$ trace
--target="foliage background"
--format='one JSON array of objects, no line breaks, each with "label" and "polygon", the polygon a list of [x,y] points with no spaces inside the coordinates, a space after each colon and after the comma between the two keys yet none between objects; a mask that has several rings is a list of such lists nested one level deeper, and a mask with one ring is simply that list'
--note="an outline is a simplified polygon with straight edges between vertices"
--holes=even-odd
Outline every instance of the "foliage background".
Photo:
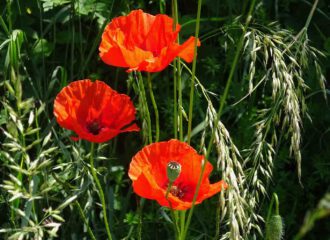
[{"label": "foliage background", "polygon": [[[11,134],[24,151],[14,150],[11,139],[4,132],[0,132],[1,154],[0,181],[2,185],[0,192],[0,225],[2,229],[19,228],[13,222],[10,198],[16,194],[9,194],[5,186],[12,175],[22,181],[26,194],[23,198],[40,197],[35,207],[36,217],[31,217],[35,223],[41,222],[46,208],[60,206],[64,199],[70,200],[70,196],[79,196],[90,221],[101,237],[103,231],[98,217],[99,211],[93,204],[93,185],[82,160],[86,156],[87,142],[73,144],[68,137],[70,133],[58,127],[52,114],[52,103],[59,90],[73,80],[86,78],[101,79],[120,92],[127,92],[135,102],[138,98],[132,86],[132,80],[123,69],[106,66],[98,57],[98,47],[103,27],[113,18],[139,8],[154,15],[161,11],[171,15],[171,1],[156,1],[129,0],[119,1],[95,0],[49,0],[11,1],[0,1],[0,8],[2,19],[0,35],[0,88],[1,104],[0,127]],[[320,0],[308,29],[308,44],[322,52],[317,57],[320,68],[308,68],[311,63],[307,62],[303,75],[307,87],[304,93],[307,110],[302,119],[302,141],[300,147],[302,156],[301,173],[301,185],[298,178],[296,161],[290,155],[290,140],[284,136],[276,145],[272,180],[266,183],[267,194],[277,193],[280,201],[280,212],[285,225],[285,239],[293,239],[303,224],[306,212],[315,208],[320,200],[330,191],[330,108],[326,99],[330,92],[328,82],[323,90],[320,85],[320,71],[328,81],[330,77],[330,3],[325,0]],[[239,26],[247,12],[249,1],[230,0],[222,1],[204,0],[202,7],[201,37],[202,46],[198,51],[197,77],[208,91],[216,93],[218,97],[213,98],[213,103],[218,109],[219,97],[224,91],[229,71],[241,32]],[[126,170],[131,157],[143,146],[143,136],[134,133],[120,136],[115,140],[99,147],[99,171],[104,173],[104,182],[107,187],[106,194],[109,198],[111,224],[118,238],[134,239],[139,229],[139,200],[132,192]],[[221,119],[239,150],[249,149],[255,135],[254,125],[259,117],[258,110],[272,105],[272,100],[260,88],[237,105],[232,106],[248,93],[249,87],[249,72],[246,57],[250,53],[246,50],[239,61]],[[257,1],[251,23],[251,29],[261,29],[266,25],[272,31],[283,29],[289,30],[284,39],[295,36],[303,27],[314,3],[307,0],[265,0]],[[173,114],[171,68],[154,76],[154,89],[161,117],[161,141],[172,137]],[[153,202],[148,202],[143,209],[142,239],[161,239],[172,234],[170,226],[166,221],[166,213]],[[198,239],[209,239],[214,233],[215,210],[217,198],[215,197],[197,208],[192,225],[191,237]],[[58,239],[81,239],[84,231],[77,212],[70,203],[70,207],[61,209],[61,216],[65,221],[58,230]],[[197,2],[189,0],[180,0],[179,4],[180,22],[182,26],[181,39],[194,34]],[[13,163],[5,153],[10,153],[16,163],[22,158],[38,159],[41,154],[55,146],[54,151],[44,154],[41,162],[46,162],[45,166],[35,169],[27,164],[22,167],[31,172],[19,178],[19,172],[9,166]],[[313,229],[306,235],[305,239],[330,239],[330,225],[328,220],[316,221]],[[195,101],[193,127],[204,121],[207,103],[198,92]],[[19,29],[23,39],[17,40],[19,52],[8,56],[9,36],[13,29]],[[189,77],[183,74],[182,90],[184,102],[183,108],[188,110],[189,94]],[[269,197],[262,197],[256,211],[265,218],[270,201]],[[255,77],[262,76],[262,57],[258,55]],[[67,190],[52,177],[52,173],[75,188]],[[25,129],[21,131],[17,122],[12,116],[16,114]],[[200,137],[196,135],[193,140],[193,145],[198,146]],[[13,233],[1,232],[3,240]],[[221,173],[214,173],[213,179],[218,179]],[[211,162],[216,166],[216,158],[212,155]],[[31,111],[35,117],[30,124]],[[30,181],[37,187],[31,190]],[[260,228],[264,231],[264,225],[260,222]],[[225,225],[220,232],[227,231]],[[329,201],[326,210],[329,215]],[[138,119],[141,125],[144,119]],[[12,93],[7,89],[12,86]]]}]

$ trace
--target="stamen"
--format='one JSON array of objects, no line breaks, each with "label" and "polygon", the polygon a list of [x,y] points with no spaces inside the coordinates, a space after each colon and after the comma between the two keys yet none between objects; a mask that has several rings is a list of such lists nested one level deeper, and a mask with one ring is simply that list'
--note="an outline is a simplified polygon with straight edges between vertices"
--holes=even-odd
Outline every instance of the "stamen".
[{"label": "stamen", "polygon": [[172,186],[170,190],[170,193],[175,196],[179,198],[182,198],[184,195],[184,191],[183,191],[177,186]]}]

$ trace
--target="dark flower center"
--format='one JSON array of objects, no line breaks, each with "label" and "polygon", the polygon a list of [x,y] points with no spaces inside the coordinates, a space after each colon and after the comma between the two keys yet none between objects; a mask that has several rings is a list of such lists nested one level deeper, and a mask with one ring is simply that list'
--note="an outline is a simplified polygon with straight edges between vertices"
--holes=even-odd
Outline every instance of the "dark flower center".
[{"label": "dark flower center", "polygon": [[182,198],[183,198],[185,193],[184,192],[182,189],[177,186],[173,186],[175,185],[171,186],[170,193],[175,196],[181,199]]},{"label": "dark flower center", "polygon": [[101,127],[100,124],[96,121],[94,121],[90,123],[87,126],[87,130],[94,135],[98,135],[101,129],[102,129],[102,125]]}]

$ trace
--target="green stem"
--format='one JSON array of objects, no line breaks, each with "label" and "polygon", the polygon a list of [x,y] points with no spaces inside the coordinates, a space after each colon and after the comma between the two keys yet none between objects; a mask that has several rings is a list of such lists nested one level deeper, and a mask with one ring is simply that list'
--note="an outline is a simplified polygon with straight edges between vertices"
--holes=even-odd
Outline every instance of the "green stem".
[{"label": "green stem", "polygon": [[152,81],[150,73],[148,73],[148,84],[149,88],[150,96],[154,110],[156,126],[156,133],[155,142],[158,142],[159,140],[159,114],[157,106],[153,92],[152,85]]},{"label": "green stem", "polygon": [[[244,35],[245,37],[246,30],[251,20],[252,16],[252,11],[253,11],[256,0],[252,0],[246,20],[241,37],[239,43],[238,47],[237,47],[233,62],[231,66],[230,72],[228,78],[223,96],[222,96],[219,109],[213,126],[217,126],[218,122],[219,122],[224,105],[229,92],[229,90],[236,68],[240,54],[242,48],[244,43]],[[215,127],[212,131],[211,137],[208,146],[206,154],[206,159],[208,158],[212,148],[214,139],[215,137],[216,128]],[[220,232],[220,206],[219,204],[216,219],[216,224],[217,224],[216,228],[215,239],[219,236]],[[222,193],[219,193],[219,201],[221,196],[220,194]]]},{"label": "green stem", "polygon": [[[182,88],[181,69],[181,63],[179,58],[177,57],[174,62],[174,67],[175,65],[176,72],[174,73],[177,80],[178,101],[178,108],[179,114],[178,118],[179,124],[178,122],[179,128],[179,138],[182,142],[183,140],[183,122],[182,95]],[[177,0],[174,0],[173,3],[173,14],[174,22],[173,29],[175,30],[178,23],[178,7]],[[179,33],[178,34],[177,39],[177,43],[180,44]]]},{"label": "green stem", "polygon": [[184,210],[179,212],[180,214],[180,231],[183,232],[185,227],[186,217],[186,211]]},{"label": "green stem", "polygon": [[[266,221],[266,223],[269,223],[271,217],[273,212],[273,208],[274,202],[275,200],[275,215],[279,215],[279,204],[278,197],[276,193],[273,193],[273,194],[268,210]],[[265,239],[269,239],[268,232],[267,230],[266,233]]]},{"label": "green stem", "polygon": [[192,73],[190,91],[190,98],[189,109],[188,124],[187,143],[190,144],[191,137],[192,121],[193,107],[194,99],[195,79],[196,68],[197,56],[197,47],[199,32],[200,24],[201,8],[202,4],[202,0],[198,0],[198,5],[196,21],[195,35],[194,50],[194,54],[192,66]]},{"label": "green stem", "polygon": [[149,143],[152,143],[152,136],[151,121],[149,109],[146,97],[145,89],[143,80],[142,75],[140,72],[136,72],[138,76],[139,82],[139,87],[142,100],[143,107],[146,115],[148,128],[148,135]]},{"label": "green stem", "polygon": [[310,12],[305,24],[304,28],[307,30],[310,24],[310,23],[315,11],[318,4],[318,1],[320,0],[315,0],[315,1]]},{"label": "green stem", "polygon": [[[107,20],[106,22],[105,20],[100,29],[103,31],[98,31],[98,33],[96,37],[93,42],[92,47],[88,49],[90,50],[87,56],[88,57],[84,59],[83,67],[80,70],[80,76],[82,76],[84,75],[84,71],[86,70],[88,65],[89,65],[91,58],[93,57],[98,46],[104,29],[108,23]],[[110,13],[108,17],[110,18],[111,12],[112,14],[113,6],[115,1],[113,0],[110,7],[109,12]]]},{"label": "green stem", "polygon": [[[74,200],[76,201],[74,203],[77,208],[79,212],[80,217],[81,217],[84,222],[86,227],[87,227],[88,234],[89,234],[92,240],[96,240],[96,239],[89,225],[86,217],[84,213],[78,200]],[[51,173],[51,174],[55,180],[57,182],[63,186],[65,190],[66,191],[70,191],[70,189],[74,189],[74,187],[69,184],[70,183],[64,182],[58,178],[54,172]]]},{"label": "green stem", "polygon": [[[199,32],[200,22],[201,8],[202,4],[202,0],[198,0],[198,5],[196,23],[195,33],[194,52],[193,62],[192,69],[192,74],[190,90],[189,112],[188,121],[188,125],[187,142],[189,145],[191,137],[192,119],[194,96],[196,66],[197,58],[197,47]],[[192,203],[192,207],[188,215],[187,222],[184,220],[186,220],[185,216],[185,212],[180,215],[181,231],[180,236],[180,240],[185,240],[187,232],[189,228],[190,223],[193,211],[198,194],[199,189],[201,184],[201,181],[206,164],[206,159],[203,163],[202,170],[194,195]],[[174,0],[175,6],[175,12],[176,17],[178,16],[177,7],[177,2],[178,1]],[[178,59],[178,61],[177,65],[179,72],[181,67],[180,65],[180,61]],[[177,76],[181,76],[180,71]],[[180,104],[179,102],[179,106],[182,107],[182,103]],[[181,85],[179,90],[181,91]],[[182,113],[182,111],[180,108],[180,112]]]},{"label": "green stem", "polygon": [[[228,19],[228,17],[212,17],[210,18],[200,18],[200,22],[219,22],[224,21]],[[190,20],[186,22],[181,25],[181,29],[182,29],[188,25],[192,24],[198,21],[196,20],[198,19],[193,19],[191,20]]]},{"label": "green stem", "polygon": [[216,216],[216,229],[215,233],[214,240],[217,240],[219,238],[220,234],[220,221],[221,207],[220,203],[221,199],[221,194],[218,194],[218,202]]},{"label": "green stem", "polygon": [[178,224],[178,217],[177,215],[178,211],[174,211],[171,207],[170,210],[170,211],[173,223],[173,227],[175,232],[176,239],[180,240],[178,239],[180,239],[180,227],[179,229],[177,222]]},{"label": "green stem", "polygon": [[87,231],[90,236],[92,240],[96,240],[96,239],[90,227],[89,226],[87,219],[84,213],[82,208],[81,207],[81,206],[77,200],[74,203],[75,205],[78,210],[80,216],[84,222],[85,224],[86,227],[87,225]]},{"label": "green stem", "polygon": [[9,0],[7,0],[7,17],[8,25],[8,29],[11,34],[12,30],[12,17],[11,19],[12,15],[11,6],[11,1]]},{"label": "green stem", "polygon": [[[243,27],[243,31],[240,39],[239,42],[230,71],[224,92],[221,98],[220,105],[214,124],[215,126],[217,125],[222,113],[225,102],[228,96],[229,91],[235,71],[237,67],[237,65],[241,51],[243,47],[246,30],[251,20],[252,16],[252,11],[253,11],[256,0],[252,0],[245,24],[245,27]],[[206,156],[206,158],[208,157],[211,151],[213,144],[212,144],[214,140],[215,136],[216,128],[214,128],[208,145]]]},{"label": "green stem", "polygon": [[201,173],[199,177],[195,192],[193,197],[192,206],[189,212],[187,219],[186,224],[181,236],[180,240],[185,240],[187,232],[188,231],[192,216],[194,210],[195,204],[198,194],[201,185],[203,174],[204,173],[207,161],[205,158],[202,163],[202,168]]},{"label": "green stem", "polygon": [[[269,222],[270,218],[272,214],[273,207],[274,201],[274,194],[271,199],[271,200],[268,210],[266,221],[266,223]],[[267,240],[267,235],[266,238]]]},{"label": "green stem", "polygon": [[144,201],[145,201],[142,197],[139,201],[138,199],[138,208],[137,210],[139,218],[138,227],[138,240],[142,240],[142,225],[143,209]]},{"label": "green stem", "polygon": [[275,211],[276,215],[279,215],[279,202],[278,197],[276,193],[274,193],[273,196],[275,200],[275,205],[276,203],[275,207]]},{"label": "green stem", "polygon": [[[174,83],[174,114],[173,118],[174,122],[174,136],[177,140],[178,136],[178,133],[177,135],[178,129],[178,124],[179,126],[179,130],[180,138],[181,140],[182,128],[181,119],[179,115],[179,121],[178,119],[178,111],[179,109],[179,113],[182,117],[181,104],[179,99],[179,105],[178,102],[178,91],[179,93],[179,98],[182,102],[181,84],[181,80],[179,70],[177,63],[177,57],[174,62],[174,69],[173,73]],[[178,17],[177,2],[176,0],[172,0],[172,13],[174,21],[173,22],[173,31],[175,31],[178,23]],[[179,32],[177,38],[177,43],[179,43]]]},{"label": "green stem", "polygon": [[109,240],[112,240],[111,234],[107,217],[107,212],[104,194],[101,184],[97,176],[94,166],[94,148],[95,144],[93,143],[91,143],[90,158],[90,170],[96,185],[98,189],[99,195],[101,201],[103,214],[104,223],[106,228],[106,230],[108,237]]},{"label": "green stem", "polygon": [[9,30],[6,25],[5,22],[1,16],[0,17],[0,24],[7,35],[9,38],[11,33],[10,34]]},{"label": "green stem", "polygon": [[159,9],[161,14],[164,14],[166,11],[166,4],[165,0],[159,0]]},{"label": "green stem", "polygon": [[[174,95],[173,106],[173,120],[174,134],[174,138],[177,139],[178,126],[177,115],[178,117],[177,109],[178,111],[177,104],[177,77],[176,72],[174,72],[174,87],[173,85],[174,90],[173,95]],[[174,71],[178,71],[177,70],[176,67],[175,66]]]},{"label": "green stem", "polygon": [[307,32],[309,26],[312,18],[316,9],[318,2],[318,0],[315,0],[315,1],[309,14],[305,24],[304,26],[299,33],[295,36],[293,41],[289,44],[283,52],[282,55],[290,49],[294,44],[294,43],[298,41],[298,40],[301,36],[302,35]]},{"label": "green stem", "polygon": [[178,58],[175,60],[176,64],[177,72],[177,76],[178,86],[177,84],[178,90],[178,104],[179,110],[178,108],[179,114],[179,119],[178,117],[179,123],[179,137],[180,141],[183,141],[183,115],[182,110],[183,112],[182,101],[182,88],[181,71],[181,66],[180,61]]},{"label": "green stem", "polygon": [[[231,68],[230,72],[223,97],[222,96],[219,109],[215,123],[217,124],[219,120],[224,106],[225,100],[227,98],[229,90],[236,67],[239,57],[244,41],[244,36],[246,32],[247,27],[251,20],[251,16],[256,0],[252,0],[250,7],[249,12],[247,16],[245,27],[242,34]],[[211,148],[215,135],[215,128],[212,132],[212,134],[209,145],[207,150],[206,157],[203,162],[201,173],[198,182],[193,199],[192,204],[192,208],[190,209],[186,224],[181,240],[185,240],[186,236],[190,223],[193,212],[201,183],[202,178],[205,168],[207,162],[207,158],[211,150]],[[190,141],[191,128],[192,110],[192,105],[193,101],[191,101],[189,112],[188,133],[188,144]],[[196,56],[194,58],[192,73],[192,83],[191,87],[194,88],[195,74],[194,64],[196,59],[195,58]],[[201,0],[198,1],[199,5],[201,4]],[[200,11],[200,5],[197,10]],[[199,25],[199,21],[197,21],[196,24]],[[195,54],[196,54],[196,45],[195,47]],[[196,33],[198,29],[199,30],[196,26]],[[199,16],[200,12],[197,17],[197,20]],[[192,93],[194,89],[191,89]],[[195,33],[197,37],[199,36]]]},{"label": "green stem", "polygon": [[165,195],[165,197],[168,202],[170,207],[169,207],[173,223],[173,227],[175,232],[176,238],[176,239],[180,239],[180,230],[177,224],[178,220],[177,222],[178,219],[177,214],[177,210],[175,213],[173,210],[171,202],[168,199],[168,195],[173,184],[173,181],[170,181],[167,188]]}]

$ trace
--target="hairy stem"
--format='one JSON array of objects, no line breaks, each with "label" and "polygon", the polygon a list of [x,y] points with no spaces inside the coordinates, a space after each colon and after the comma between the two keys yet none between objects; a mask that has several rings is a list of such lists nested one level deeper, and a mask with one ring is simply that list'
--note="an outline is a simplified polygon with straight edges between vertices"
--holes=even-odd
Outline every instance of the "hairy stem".
[{"label": "hairy stem", "polygon": [[145,88],[142,75],[140,72],[137,72],[138,77],[139,81],[139,88],[142,100],[142,102],[147,119],[148,131],[148,135],[149,143],[151,143],[153,142],[152,138],[152,134],[151,123],[150,113],[147,101],[146,96]]},{"label": "hairy stem", "polygon": [[197,47],[199,32],[200,24],[201,12],[202,0],[198,0],[198,5],[196,21],[195,35],[194,50],[194,54],[192,66],[192,73],[190,89],[190,96],[189,107],[188,124],[187,143],[189,144],[191,139],[191,135],[193,112],[194,95],[195,83],[196,64],[197,60]]},{"label": "hairy stem", "polygon": [[180,233],[182,229],[179,229],[179,227],[177,223],[178,221],[178,217],[177,215],[178,211],[175,211],[173,210],[171,202],[168,199],[168,195],[173,184],[173,181],[170,181],[167,187],[166,194],[165,192],[165,197],[169,204],[170,213],[172,218],[173,223],[173,227],[175,232],[176,239],[180,240]]},{"label": "hairy stem", "polygon": [[155,142],[158,142],[159,140],[159,114],[157,104],[155,100],[154,94],[153,93],[152,84],[152,80],[149,72],[148,75],[148,84],[149,88],[150,96],[154,110],[155,117],[156,131]]},{"label": "hairy stem", "polygon": [[84,223],[87,228],[87,231],[92,240],[96,240],[96,239],[89,225],[86,217],[81,206],[77,200],[74,203],[75,205],[78,210],[80,216]]},{"label": "hairy stem", "polygon": [[106,228],[107,235],[109,240],[112,240],[112,238],[108,221],[107,216],[107,211],[106,206],[104,193],[100,182],[97,176],[94,166],[94,148],[95,144],[93,143],[91,143],[90,160],[90,170],[96,185],[98,189],[99,195],[101,201],[103,214],[104,223]]},{"label": "hairy stem", "polygon": [[201,173],[199,177],[198,181],[194,195],[192,203],[192,206],[189,212],[186,223],[185,227],[181,235],[181,236],[180,240],[185,240],[189,227],[191,220],[195,205],[196,200],[198,195],[199,190],[201,185],[203,173],[204,173],[207,161],[205,158],[202,162],[202,168]]},{"label": "hairy stem", "polygon": [[[178,117],[177,109],[178,111],[177,104],[177,75],[174,71],[174,81],[173,88],[174,89],[173,94],[173,122],[174,134],[174,138],[177,139],[178,126],[177,115]],[[177,69],[175,67],[174,70],[175,71],[177,71]]]},{"label": "hairy stem", "polygon": [[[174,73],[175,87],[174,85],[175,97],[175,115],[174,115],[176,127],[175,132],[176,130],[175,137],[176,139],[177,137],[177,132],[179,129],[179,138],[182,142],[183,138],[183,124],[182,103],[182,99],[181,70],[181,66],[179,58],[177,57],[174,62],[174,69],[175,69]],[[172,4],[173,8],[172,10],[173,14],[174,23],[173,24],[173,30],[175,30],[178,23],[178,7],[177,0],[173,0]],[[178,45],[180,42],[179,38],[179,34],[178,33],[177,40]]]}]

